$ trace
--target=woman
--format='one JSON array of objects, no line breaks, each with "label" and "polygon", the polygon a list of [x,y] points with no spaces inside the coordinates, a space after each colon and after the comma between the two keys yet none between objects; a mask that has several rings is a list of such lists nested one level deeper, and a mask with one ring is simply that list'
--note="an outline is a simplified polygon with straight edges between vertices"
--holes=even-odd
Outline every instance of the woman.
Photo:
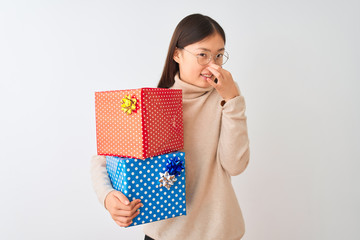
[{"label": "woman", "polygon": [[[245,102],[230,73],[221,66],[226,63],[228,56],[225,50],[225,33],[219,24],[209,17],[199,14],[193,14],[184,18],[177,26],[172,37],[164,69],[158,87],[167,88],[182,89],[183,93],[184,137],[184,151],[186,155],[186,189],[187,215],[151,223],[144,225],[145,239],[168,240],[182,239],[191,240],[223,239],[227,240],[240,239],[244,234],[244,223],[241,211],[231,183],[231,177],[239,174],[245,170],[249,161],[249,144],[245,112]],[[118,225],[122,227],[128,226],[141,210],[142,202],[138,199],[130,202],[122,193],[113,189],[107,176],[105,158],[101,156],[95,156],[92,161],[92,177],[94,188],[100,200]]]}]

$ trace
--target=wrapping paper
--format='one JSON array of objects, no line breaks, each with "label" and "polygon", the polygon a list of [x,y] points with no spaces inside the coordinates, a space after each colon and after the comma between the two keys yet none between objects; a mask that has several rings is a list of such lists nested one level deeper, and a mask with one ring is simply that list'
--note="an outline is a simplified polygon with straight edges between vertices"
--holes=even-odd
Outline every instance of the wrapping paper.
[{"label": "wrapping paper", "polygon": [[183,149],[183,124],[182,91],[178,89],[146,88],[139,88],[141,89],[95,92],[96,131],[97,147],[97,151],[98,155],[116,156],[143,159]]},{"label": "wrapping paper", "polygon": [[185,167],[185,152],[175,152],[171,153],[145,159],[146,160],[125,158],[110,156],[106,156],[107,169],[113,188],[121,192],[131,201],[136,199],[140,199],[144,206],[140,208],[140,213],[137,217],[133,219],[133,223],[128,227],[185,215],[186,215],[185,169],[173,172],[176,179],[170,187],[161,186],[161,176],[172,171],[168,169],[171,161],[181,161]]}]

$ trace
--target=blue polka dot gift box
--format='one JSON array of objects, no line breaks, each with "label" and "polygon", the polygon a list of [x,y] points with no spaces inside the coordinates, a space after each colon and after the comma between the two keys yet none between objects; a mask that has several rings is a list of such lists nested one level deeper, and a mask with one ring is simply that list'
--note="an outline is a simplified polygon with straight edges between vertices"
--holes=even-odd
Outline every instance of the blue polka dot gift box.
[{"label": "blue polka dot gift box", "polygon": [[136,199],[140,199],[144,206],[140,208],[140,213],[137,217],[133,219],[133,223],[129,227],[157,221],[180,216],[186,215],[185,168],[185,152],[176,152],[170,153],[148,158],[144,160],[138,159],[117,157],[115,156],[106,156],[106,163],[107,169],[113,188],[121,192],[131,201]]}]

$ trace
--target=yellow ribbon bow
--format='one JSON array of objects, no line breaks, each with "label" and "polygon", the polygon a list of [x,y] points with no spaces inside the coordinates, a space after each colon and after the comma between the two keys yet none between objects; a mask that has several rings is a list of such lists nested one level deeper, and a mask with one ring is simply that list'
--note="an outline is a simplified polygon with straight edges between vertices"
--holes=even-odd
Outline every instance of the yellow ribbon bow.
[{"label": "yellow ribbon bow", "polygon": [[135,110],[136,110],[137,99],[135,98],[131,98],[130,95],[125,95],[125,96],[122,100],[122,104],[121,106],[123,111],[129,115],[130,114]]}]

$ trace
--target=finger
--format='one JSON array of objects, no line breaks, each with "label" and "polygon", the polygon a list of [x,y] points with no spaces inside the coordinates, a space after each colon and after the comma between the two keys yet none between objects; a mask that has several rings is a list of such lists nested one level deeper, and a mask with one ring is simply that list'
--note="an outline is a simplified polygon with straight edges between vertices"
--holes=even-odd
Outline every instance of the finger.
[{"label": "finger", "polygon": [[218,71],[221,71],[222,67],[221,65],[217,65],[217,64],[212,63],[210,64],[209,65],[209,66]]},{"label": "finger", "polygon": [[138,203],[132,210],[118,210],[114,212],[113,213],[114,216],[119,217],[123,216],[128,217],[132,216],[136,211],[140,208],[144,206],[142,203]]},{"label": "finger", "polygon": [[119,202],[119,204],[117,206],[117,210],[121,210],[132,211],[135,207],[137,204],[141,203],[141,200],[140,199],[136,199],[132,201],[129,205],[125,205]]},{"label": "finger", "polygon": [[140,212],[139,208],[137,211],[135,211],[133,215],[129,217],[132,219],[133,222],[133,219],[137,217],[140,213]]},{"label": "finger", "polygon": [[128,224],[130,225],[132,223],[133,219],[137,217],[140,213],[139,209],[138,211],[135,211],[135,213],[128,217],[120,216],[119,217],[113,216],[113,218],[114,220],[123,224]]},{"label": "finger", "polygon": [[212,67],[211,68],[210,66],[206,68],[215,76],[215,78],[219,79],[221,77],[221,73],[216,69]]},{"label": "finger", "polygon": [[130,203],[130,202],[126,196],[122,193],[118,191],[114,191],[114,196],[120,200],[120,202],[124,204],[125,205],[129,205]]},{"label": "finger", "polygon": [[120,223],[124,225],[130,225],[132,223],[132,219],[134,218],[131,217],[113,217],[113,220]]},{"label": "finger", "polygon": [[133,200],[128,206],[130,207],[130,211],[131,210],[137,207],[138,204],[142,204],[141,201],[141,199],[137,199]]},{"label": "finger", "polygon": [[117,221],[115,221],[118,226],[123,227],[127,227],[133,222],[127,223],[126,224],[118,221]]}]

